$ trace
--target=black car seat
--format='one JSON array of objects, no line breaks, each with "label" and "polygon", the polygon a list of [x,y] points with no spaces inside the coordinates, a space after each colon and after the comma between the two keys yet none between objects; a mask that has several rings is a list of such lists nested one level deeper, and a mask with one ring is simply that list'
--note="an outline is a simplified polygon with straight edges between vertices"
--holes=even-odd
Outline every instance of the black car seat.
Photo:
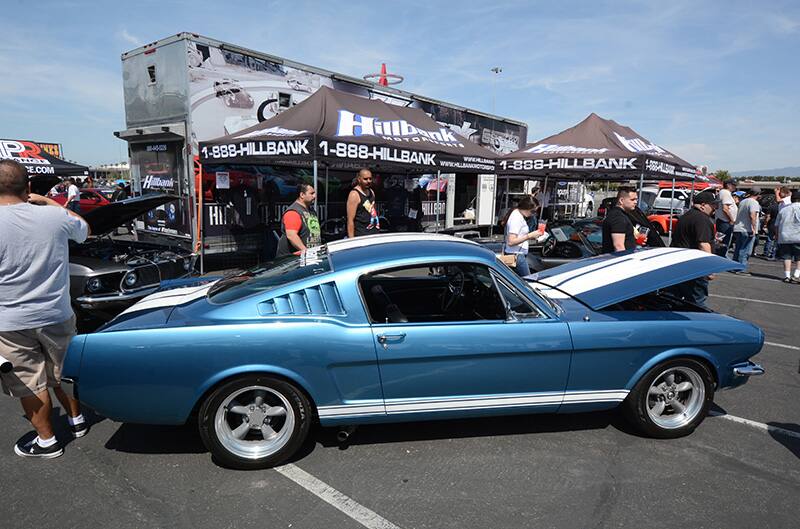
[{"label": "black car seat", "polygon": [[376,312],[375,317],[379,322],[382,319],[389,323],[408,323],[408,319],[399,309],[397,305],[392,302],[390,298],[381,285],[375,285],[370,288],[370,292]]}]

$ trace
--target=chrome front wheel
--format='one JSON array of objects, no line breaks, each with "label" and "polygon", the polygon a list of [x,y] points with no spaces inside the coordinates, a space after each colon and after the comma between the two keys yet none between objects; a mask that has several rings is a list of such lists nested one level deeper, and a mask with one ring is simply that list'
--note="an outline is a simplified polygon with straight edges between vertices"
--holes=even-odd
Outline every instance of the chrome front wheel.
[{"label": "chrome front wheel", "polygon": [[708,367],[700,361],[688,358],[678,358],[661,363],[654,367],[642,377],[631,392],[623,405],[623,410],[633,425],[648,436],[660,438],[673,438],[688,435],[703,421],[713,400],[715,380]]},{"label": "chrome front wheel", "polygon": [[681,428],[692,422],[703,408],[705,397],[705,387],[701,377],[696,371],[688,367],[676,367],[665,370],[658,375],[648,389],[647,406],[647,412],[651,420],[661,428],[670,429]]}]

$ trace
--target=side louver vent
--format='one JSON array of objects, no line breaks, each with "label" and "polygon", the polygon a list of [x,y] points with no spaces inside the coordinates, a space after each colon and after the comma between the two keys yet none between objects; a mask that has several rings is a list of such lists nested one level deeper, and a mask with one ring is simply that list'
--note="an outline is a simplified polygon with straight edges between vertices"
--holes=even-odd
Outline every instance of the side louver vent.
[{"label": "side louver vent", "polygon": [[345,311],[335,284],[331,282],[317,286],[296,291],[267,300],[259,304],[258,309],[260,314],[265,316],[272,315],[345,315]]}]

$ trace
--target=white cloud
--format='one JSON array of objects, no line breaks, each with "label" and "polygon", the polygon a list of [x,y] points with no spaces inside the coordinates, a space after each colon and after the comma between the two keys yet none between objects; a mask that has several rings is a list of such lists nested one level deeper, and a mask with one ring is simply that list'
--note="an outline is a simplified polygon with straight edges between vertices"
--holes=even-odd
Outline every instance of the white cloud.
[{"label": "white cloud", "polygon": [[124,27],[120,32],[116,33],[118,37],[128,43],[138,47],[142,46],[144,43],[137,37],[129,33]]}]

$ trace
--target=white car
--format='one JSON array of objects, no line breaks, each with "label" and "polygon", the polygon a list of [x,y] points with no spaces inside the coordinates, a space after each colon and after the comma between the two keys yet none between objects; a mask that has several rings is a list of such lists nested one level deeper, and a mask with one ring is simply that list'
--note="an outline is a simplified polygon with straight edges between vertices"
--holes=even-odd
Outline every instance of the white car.
[{"label": "white car", "polygon": [[674,189],[674,198],[672,188],[663,188],[657,189],[653,189],[656,195],[652,205],[652,209],[661,212],[669,212],[671,208],[675,214],[680,215],[685,211],[691,194],[691,190],[685,189]]}]

